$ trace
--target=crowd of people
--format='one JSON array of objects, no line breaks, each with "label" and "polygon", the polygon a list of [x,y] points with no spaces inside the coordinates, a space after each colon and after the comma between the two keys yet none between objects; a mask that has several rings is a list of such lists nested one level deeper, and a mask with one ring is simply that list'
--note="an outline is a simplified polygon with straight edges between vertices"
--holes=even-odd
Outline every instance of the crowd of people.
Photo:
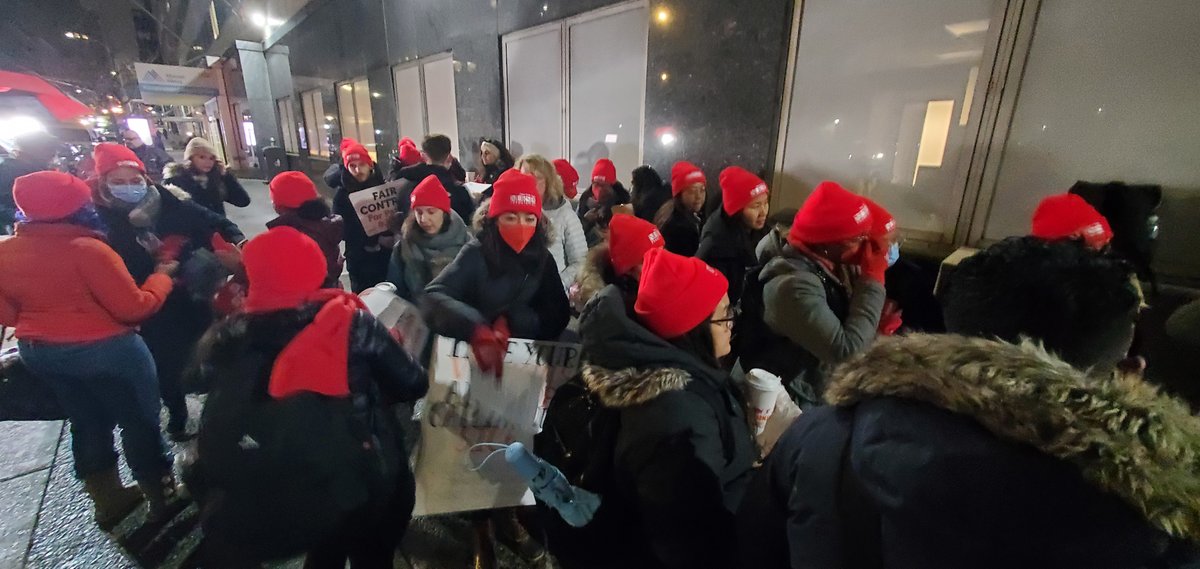
[{"label": "crowd of people", "polygon": [[[565,526],[552,510],[505,509],[473,513],[475,567],[495,566],[494,541],[532,562],[553,554],[566,569],[602,567],[1183,567],[1200,562],[1200,422],[1184,404],[1160,393],[1139,375],[1146,364],[1130,349],[1143,298],[1133,269],[1107,248],[1113,231],[1098,212],[1075,194],[1051,195],[1034,212],[1031,234],[1002,240],[961,261],[934,297],[932,280],[904,259],[897,220],[881,205],[832,181],[820,182],[797,210],[771,214],[769,184],[738,165],[717,171],[715,193],[703,168],[680,160],[665,180],[649,165],[632,171],[627,191],[610,159],[599,159],[584,182],[568,160],[510,153],[498,140],[482,139],[472,180],[488,188],[475,196],[446,136],[401,140],[387,176],[362,144],[346,137],[323,179],[335,196],[329,204],[306,174],[286,171],[268,182],[276,217],[252,240],[225,217],[225,203],[244,208],[251,198],[203,139],[195,139],[159,183],[134,148],[102,143],[95,150],[96,176],[86,181],[33,166],[10,174],[13,236],[0,241],[0,324],[15,327],[24,365],[51,385],[70,418],[76,473],[94,503],[96,523],[109,530],[146,498],[152,518],[191,494],[201,507],[206,559],[212,567],[255,567],[270,559],[306,554],[306,567],[388,567],[411,519],[415,488],[402,433],[411,427],[390,408],[426,394],[430,348],[409,354],[356,295],[384,282],[419,309],[433,334],[467,342],[476,366],[499,381],[510,338],[580,342],[583,368],[552,400],[535,448],[573,484],[603,497],[590,524]],[[367,231],[350,197],[387,181],[397,182],[398,207],[384,231]],[[198,437],[196,457],[177,482],[158,417],[167,408],[166,435],[178,442]],[[198,433],[189,432],[185,391],[208,393]],[[120,481],[112,433],[115,425],[140,493]],[[765,410],[757,387],[764,377],[779,385]]]}]

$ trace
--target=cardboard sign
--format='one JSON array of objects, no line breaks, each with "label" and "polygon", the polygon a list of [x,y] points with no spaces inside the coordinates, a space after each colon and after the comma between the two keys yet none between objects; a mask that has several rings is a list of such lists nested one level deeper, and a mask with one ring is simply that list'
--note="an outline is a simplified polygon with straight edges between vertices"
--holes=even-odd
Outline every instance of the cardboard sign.
[{"label": "cardboard sign", "polygon": [[416,502],[414,516],[534,504],[534,499],[523,479],[498,455],[489,460],[477,471],[471,470],[496,448],[471,449],[478,443],[510,444],[518,441],[532,448],[533,436],[540,428],[546,407],[555,389],[577,373],[580,365],[580,350],[577,344],[510,339],[501,381],[483,373],[474,362],[469,342],[437,337],[429,386],[420,420],[420,441],[415,451]]},{"label": "cardboard sign", "polygon": [[397,296],[395,286],[389,282],[384,282],[364,291],[360,295],[369,312],[382,324],[391,331],[408,353],[414,358],[418,358],[423,354],[429,338],[429,330],[417,306]]},{"label": "cardboard sign", "polygon": [[396,180],[385,184],[349,193],[349,199],[367,235],[372,236],[389,231],[389,221],[391,217],[398,209],[399,187],[407,183],[407,180]]}]

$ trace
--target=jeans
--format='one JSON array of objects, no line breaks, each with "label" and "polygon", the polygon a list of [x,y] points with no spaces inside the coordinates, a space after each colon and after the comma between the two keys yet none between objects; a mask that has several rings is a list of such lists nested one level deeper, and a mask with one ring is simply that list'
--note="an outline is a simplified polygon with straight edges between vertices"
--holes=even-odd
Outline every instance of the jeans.
[{"label": "jeans", "polygon": [[126,459],[138,483],[157,482],[171,470],[172,458],[161,435],[159,423],[159,395],[154,362],[142,338],[133,332],[115,337],[87,343],[57,344],[22,340],[19,345],[20,356],[30,371],[50,384],[70,419],[76,477],[81,479],[115,467],[117,462],[113,436],[114,426],[121,426],[121,439]]}]

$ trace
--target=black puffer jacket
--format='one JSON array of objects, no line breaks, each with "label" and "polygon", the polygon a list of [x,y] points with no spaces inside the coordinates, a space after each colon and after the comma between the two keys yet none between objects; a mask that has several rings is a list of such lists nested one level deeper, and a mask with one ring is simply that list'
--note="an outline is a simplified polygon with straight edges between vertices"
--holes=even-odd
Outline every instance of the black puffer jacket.
[{"label": "black puffer jacket", "polygon": [[200,184],[189,169],[181,164],[173,163],[164,170],[165,178],[162,184],[175,186],[190,194],[196,203],[223,216],[227,215],[223,204],[227,203],[239,207],[247,207],[251,202],[250,196],[233,174],[220,166],[209,172],[205,186]]},{"label": "black puffer jacket", "polygon": [[475,210],[475,203],[469,191],[458,181],[450,170],[444,167],[422,163],[400,169],[389,174],[389,181],[400,180],[406,180],[412,183],[401,190],[398,197],[398,209],[403,215],[407,215],[411,207],[411,195],[416,186],[427,177],[431,175],[436,176],[450,195],[451,207],[466,223],[471,220]]},{"label": "black puffer jacket", "polygon": [[1200,447],[1200,422],[1180,403],[1158,393],[1140,378],[1090,377],[1036,347],[954,336],[916,335],[886,339],[837,371],[826,394],[831,404],[802,415],[784,434],[747,490],[738,518],[743,567],[828,568],[832,567],[941,568],[1123,568],[1178,567],[1195,554],[1177,540],[1200,541],[1200,484],[1194,471]]},{"label": "black puffer jacket", "polygon": [[743,406],[727,375],[651,333],[628,316],[622,295],[614,285],[603,290],[587,307],[580,322],[586,363],[582,376],[589,390],[596,394],[603,405],[620,410],[620,425],[613,457],[614,490],[602,498],[613,517],[624,519],[625,534],[612,537],[616,555],[622,559],[613,567],[735,567],[734,513],[749,479],[755,452]]},{"label": "black puffer jacket", "polygon": [[695,256],[723,274],[728,279],[730,303],[736,305],[740,298],[747,269],[756,266],[758,262],[754,248],[767,233],[767,229],[751,231],[741,226],[736,217],[730,218],[723,216],[723,210],[709,216],[703,228],[698,249]]},{"label": "black puffer jacket", "polygon": [[364,182],[358,182],[341,163],[334,163],[324,173],[323,178],[327,185],[336,192],[332,204],[333,213],[341,216],[344,221],[345,258],[350,259],[357,259],[379,250],[379,239],[381,235],[367,236],[358,215],[350,201],[350,194],[362,190],[384,184],[382,175],[377,166],[372,172],[369,178]]},{"label": "black puffer jacket", "polygon": [[548,251],[535,251],[532,243],[519,255],[503,244],[497,247],[499,259],[490,262],[479,239],[464,245],[458,255],[427,287],[421,302],[422,311],[432,332],[460,340],[469,340],[478,325],[491,326],[501,315],[505,315],[513,338],[555,340],[562,334],[570,318],[570,308],[555,261]]},{"label": "black puffer jacket", "polygon": [[680,207],[674,207],[671,215],[659,228],[664,240],[666,250],[684,256],[695,256],[699,248],[701,232],[704,222],[701,217]]}]

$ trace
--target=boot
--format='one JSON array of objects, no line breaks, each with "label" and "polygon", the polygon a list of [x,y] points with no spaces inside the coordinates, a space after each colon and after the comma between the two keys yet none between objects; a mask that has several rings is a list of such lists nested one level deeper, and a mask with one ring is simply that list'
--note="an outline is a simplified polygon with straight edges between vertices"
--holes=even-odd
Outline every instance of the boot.
[{"label": "boot", "polygon": [[477,518],[472,521],[473,547],[474,553],[471,565],[472,569],[494,569],[498,567],[494,550],[491,519],[486,518]]},{"label": "boot", "polygon": [[186,492],[182,485],[177,483],[173,473],[168,472],[161,479],[144,484],[139,482],[139,486],[149,504],[149,512],[147,518],[148,523],[155,524],[167,521],[170,516],[170,506],[178,500],[186,499]]},{"label": "boot", "polygon": [[136,488],[124,486],[121,482],[116,465],[110,469],[90,475],[84,479],[84,489],[93,502],[95,513],[94,519],[98,526],[105,532],[109,532],[134,510],[141,502],[143,498]]}]

